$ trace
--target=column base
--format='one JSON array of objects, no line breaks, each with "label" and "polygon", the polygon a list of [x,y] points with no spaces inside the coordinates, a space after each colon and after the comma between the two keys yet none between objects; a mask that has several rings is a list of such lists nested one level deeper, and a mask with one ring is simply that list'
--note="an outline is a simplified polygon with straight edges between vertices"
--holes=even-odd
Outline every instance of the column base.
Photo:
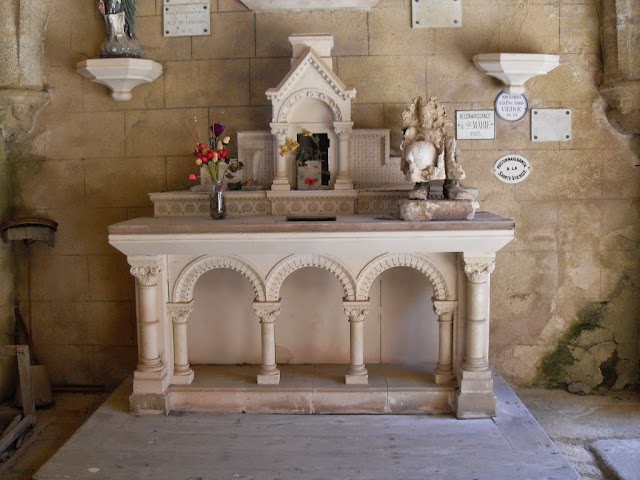
[{"label": "column base", "polygon": [[496,416],[496,398],[493,393],[479,394],[464,394],[460,393],[457,398],[456,405],[456,417],[459,419],[476,419],[491,418]]},{"label": "column base", "polygon": [[271,190],[276,191],[287,191],[291,190],[291,186],[289,183],[288,179],[275,179],[272,184],[271,186]]},{"label": "column base", "polygon": [[129,396],[130,413],[134,414],[145,415],[155,414],[156,415],[166,415],[170,412],[169,397],[168,393],[162,394],[142,394],[134,393]]},{"label": "column base", "polygon": [[168,374],[168,369],[165,364],[160,371],[141,371],[137,370],[134,372],[133,389],[134,394],[164,394],[170,383],[170,378]]},{"label": "column base", "polygon": [[194,379],[194,373],[193,369],[189,368],[189,369],[184,371],[174,372],[172,380],[172,384],[184,385],[188,385],[192,383]]},{"label": "column base", "polygon": [[345,376],[345,384],[352,385],[364,385],[368,384],[368,372],[366,368],[362,367],[362,369],[358,371],[348,371]]},{"label": "column base", "polygon": [[450,385],[453,381],[453,373],[451,372],[443,372],[445,373],[436,372],[435,375],[435,384],[438,385]]},{"label": "column base", "polygon": [[461,382],[456,404],[456,416],[460,419],[469,419],[490,418],[495,417],[496,411],[496,397],[493,391],[493,380],[491,370],[475,371],[467,371],[463,370]]},{"label": "column base", "polygon": [[278,385],[280,381],[280,371],[277,369],[272,372],[266,373],[259,373],[257,376],[257,383],[260,385]]},{"label": "column base", "polygon": [[335,183],[334,186],[334,190],[353,190],[354,186],[353,181],[349,178],[350,179],[345,179],[337,178]]}]

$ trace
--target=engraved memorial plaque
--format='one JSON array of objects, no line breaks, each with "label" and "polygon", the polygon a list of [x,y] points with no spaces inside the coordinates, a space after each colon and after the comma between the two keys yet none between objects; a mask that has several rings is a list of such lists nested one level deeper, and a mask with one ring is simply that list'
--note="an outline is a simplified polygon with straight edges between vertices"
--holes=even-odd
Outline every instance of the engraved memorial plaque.
[{"label": "engraved memorial plaque", "polygon": [[456,139],[461,140],[490,140],[495,139],[495,115],[493,110],[473,110],[471,111],[456,111]]},{"label": "engraved memorial plaque", "polygon": [[210,0],[164,0],[163,5],[163,33],[164,37],[181,36],[210,35],[211,30],[210,25]]},{"label": "engraved memorial plaque", "polygon": [[515,95],[502,92],[497,98],[495,104],[495,111],[500,118],[506,121],[515,122],[521,120],[526,114],[528,110],[528,103],[526,97],[523,95]]},{"label": "engraved memorial plaque", "polygon": [[521,182],[527,178],[531,170],[531,166],[528,160],[522,156],[514,154],[510,154],[502,157],[495,162],[494,167],[494,173],[498,179],[505,183],[513,184]]}]

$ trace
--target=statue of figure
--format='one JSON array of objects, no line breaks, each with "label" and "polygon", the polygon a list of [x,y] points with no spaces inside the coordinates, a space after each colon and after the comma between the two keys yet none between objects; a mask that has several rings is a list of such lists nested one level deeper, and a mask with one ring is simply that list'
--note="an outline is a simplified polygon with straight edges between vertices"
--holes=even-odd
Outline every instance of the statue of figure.
[{"label": "statue of figure", "polygon": [[405,110],[402,115],[403,129],[401,168],[407,179],[417,184],[408,198],[423,200],[430,198],[466,199],[474,200],[477,195],[477,189],[460,187],[459,181],[465,178],[465,173],[458,161],[459,154],[455,139],[446,132],[446,112],[435,97],[431,97],[427,104],[423,106],[422,97],[417,97]]},{"label": "statue of figure", "polygon": [[135,34],[136,0],[99,0],[98,4],[98,8],[104,19],[108,36],[101,46],[100,56],[109,58],[118,57],[141,58],[141,48]]}]

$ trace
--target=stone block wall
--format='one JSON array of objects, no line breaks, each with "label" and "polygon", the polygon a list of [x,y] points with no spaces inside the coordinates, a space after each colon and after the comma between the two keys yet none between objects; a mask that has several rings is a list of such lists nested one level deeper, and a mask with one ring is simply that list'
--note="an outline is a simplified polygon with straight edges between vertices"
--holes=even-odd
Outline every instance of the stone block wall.
[{"label": "stone block wall", "polygon": [[[201,137],[210,121],[225,123],[234,141],[237,130],[267,130],[271,111],[263,91],[276,85],[289,69],[290,47],[286,38],[292,33],[325,32],[335,36],[336,71],[345,84],[359,91],[354,106],[354,128],[391,128],[393,147],[400,143],[400,111],[415,97],[437,95],[454,120],[455,109],[490,109],[502,86],[476,69],[470,59],[475,53],[508,52],[561,54],[561,66],[526,85],[531,108],[570,108],[573,112],[573,139],[569,142],[531,143],[528,118],[514,124],[498,120],[496,141],[460,141],[461,160],[468,174],[468,184],[479,187],[482,209],[516,219],[516,240],[499,254],[492,284],[491,362],[507,377],[518,383],[610,385],[619,388],[637,381],[638,359],[640,173],[628,137],[617,133],[606,120],[606,104],[597,91],[602,73],[595,0],[463,0],[463,28],[441,29],[411,29],[410,0],[381,0],[372,11],[322,11],[255,14],[237,0],[211,0],[211,37],[162,37],[162,0],[138,0],[138,31],[146,57],[163,63],[164,75],[154,83],[135,88],[131,102],[114,102],[105,87],[93,84],[74,72],[77,61],[96,57],[105,32],[94,2],[83,0],[54,0],[45,39],[44,74],[51,100],[40,119],[42,133],[34,144],[47,161],[22,187],[26,210],[46,215],[60,223],[56,248],[35,245],[33,263],[33,310],[35,341],[54,383],[113,385],[133,370],[136,357],[133,283],[124,257],[107,244],[107,225],[124,219],[153,215],[147,192],[187,188],[186,175],[195,170],[191,157],[192,140],[181,124],[197,117]],[[510,152],[529,158],[534,170],[528,179],[517,186],[500,183],[491,172],[495,160]]]}]

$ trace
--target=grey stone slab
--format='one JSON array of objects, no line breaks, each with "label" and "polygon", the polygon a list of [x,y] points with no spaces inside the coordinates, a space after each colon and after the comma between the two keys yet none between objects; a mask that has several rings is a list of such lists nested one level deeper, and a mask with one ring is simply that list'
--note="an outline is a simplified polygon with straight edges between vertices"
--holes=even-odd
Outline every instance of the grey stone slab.
[{"label": "grey stone slab", "polygon": [[591,448],[604,467],[618,479],[623,480],[636,480],[640,479],[640,438],[636,439],[606,439],[594,441]]},{"label": "grey stone slab", "polygon": [[205,480],[236,478],[248,480],[277,479],[370,479],[375,480],[440,478],[449,480],[544,479],[577,479],[577,475],[553,445],[506,383],[496,375],[495,380],[498,400],[498,417],[494,420],[458,420],[448,415],[306,415],[178,413],[167,416],[133,416],[128,413],[127,398],[131,390],[131,383],[126,381],[35,475],[37,480],[70,479],[157,479],[198,478]]}]

